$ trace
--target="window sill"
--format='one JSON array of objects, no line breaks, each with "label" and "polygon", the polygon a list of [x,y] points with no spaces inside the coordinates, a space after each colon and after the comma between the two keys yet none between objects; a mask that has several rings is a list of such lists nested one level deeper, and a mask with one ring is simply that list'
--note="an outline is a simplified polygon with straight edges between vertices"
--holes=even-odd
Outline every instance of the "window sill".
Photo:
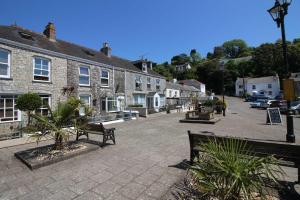
[{"label": "window sill", "polygon": [[102,85],[99,87],[105,88],[109,88],[109,85]]},{"label": "window sill", "polygon": [[0,80],[14,80],[12,78],[4,77],[0,77]]},{"label": "window sill", "polygon": [[39,83],[52,84],[52,82],[50,81],[43,81],[33,80],[32,83]]},{"label": "window sill", "polygon": [[22,121],[20,120],[16,120],[14,121],[0,121],[0,124],[9,123],[15,123],[13,122],[18,123]]},{"label": "window sill", "polygon": [[89,85],[79,85],[80,87],[84,87],[91,88],[91,86]]}]

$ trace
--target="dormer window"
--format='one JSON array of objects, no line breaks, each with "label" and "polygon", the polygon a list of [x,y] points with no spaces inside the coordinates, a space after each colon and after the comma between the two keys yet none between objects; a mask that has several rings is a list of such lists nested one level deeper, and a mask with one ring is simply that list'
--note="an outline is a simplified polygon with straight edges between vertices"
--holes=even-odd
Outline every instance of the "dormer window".
[{"label": "dormer window", "polygon": [[142,63],[142,70],[143,72],[147,72],[147,63]]},{"label": "dormer window", "polygon": [[24,39],[31,40],[33,41],[34,40],[32,36],[33,35],[28,34],[30,33],[21,32],[22,31],[18,32],[20,36]]},{"label": "dormer window", "polygon": [[90,51],[86,49],[82,49],[84,53],[91,57],[94,57],[96,55]]},{"label": "dormer window", "polygon": [[136,76],[135,81],[135,86],[136,90],[142,90],[142,83],[141,76]]}]

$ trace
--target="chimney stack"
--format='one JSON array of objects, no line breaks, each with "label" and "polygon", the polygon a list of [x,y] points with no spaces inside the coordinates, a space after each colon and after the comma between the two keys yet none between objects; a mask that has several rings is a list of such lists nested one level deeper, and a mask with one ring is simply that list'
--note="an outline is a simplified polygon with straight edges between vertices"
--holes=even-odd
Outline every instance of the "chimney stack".
[{"label": "chimney stack", "polygon": [[49,22],[47,26],[46,26],[44,31],[43,33],[48,39],[52,41],[56,41],[56,32],[54,24],[51,22]]},{"label": "chimney stack", "polygon": [[106,56],[110,58],[111,56],[112,49],[110,48],[108,43],[106,42],[102,44],[104,45],[103,46],[100,51],[106,55]]}]

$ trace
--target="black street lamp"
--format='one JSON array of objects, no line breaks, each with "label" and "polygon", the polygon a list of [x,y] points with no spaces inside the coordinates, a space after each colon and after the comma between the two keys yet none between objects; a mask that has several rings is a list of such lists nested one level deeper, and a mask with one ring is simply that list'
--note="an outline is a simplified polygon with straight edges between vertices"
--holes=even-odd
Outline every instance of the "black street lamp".
[{"label": "black street lamp", "polygon": [[[285,78],[288,79],[289,77],[289,67],[287,55],[287,49],[285,31],[284,18],[286,17],[284,16],[288,14],[288,6],[291,4],[292,0],[275,0],[275,4],[272,8],[268,10],[272,18],[277,24],[278,28],[281,28],[282,40],[283,56],[285,67]],[[289,142],[294,143],[295,141],[294,129],[293,124],[293,118],[291,108],[291,101],[287,99],[287,106],[288,110],[286,118],[287,118],[287,131],[286,138],[287,142]]]},{"label": "black street lamp", "polygon": [[222,95],[223,107],[222,105],[223,116],[225,117],[226,114],[225,113],[226,108],[225,107],[225,99],[224,94],[225,90],[224,85],[224,77],[225,63],[226,62],[222,61],[220,63],[220,69],[222,72]]}]

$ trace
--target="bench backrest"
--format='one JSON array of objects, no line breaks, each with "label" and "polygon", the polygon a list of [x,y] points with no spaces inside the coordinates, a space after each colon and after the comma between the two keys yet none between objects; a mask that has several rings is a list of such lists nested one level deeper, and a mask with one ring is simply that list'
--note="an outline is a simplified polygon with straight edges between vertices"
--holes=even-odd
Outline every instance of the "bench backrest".
[{"label": "bench backrest", "polygon": [[262,140],[257,140],[245,138],[239,138],[224,136],[219,136],[204,134],[191,133],[189,130],[188,132],[190,143],[190,148],[192,149],[198,146],[203,143],[207,143],[210,140],[216,140],[217,142],[226,141],[234,138],[234,139],[238,140],[245,141],[248,146],[249,144],[249,148],[258,155],[273,155],[278,158],[280,158],[287,161],[291,161],[293,162],[300,163],[300,145],[285,143],[281,142],[277,142]]},{"label": "bench backrest", "polygon": [[86,129],[92,131],[96,131],[103,132],[104,134],[105,130],[105,129],[102,123],[98,124],[87,124],[85,127]]}]

